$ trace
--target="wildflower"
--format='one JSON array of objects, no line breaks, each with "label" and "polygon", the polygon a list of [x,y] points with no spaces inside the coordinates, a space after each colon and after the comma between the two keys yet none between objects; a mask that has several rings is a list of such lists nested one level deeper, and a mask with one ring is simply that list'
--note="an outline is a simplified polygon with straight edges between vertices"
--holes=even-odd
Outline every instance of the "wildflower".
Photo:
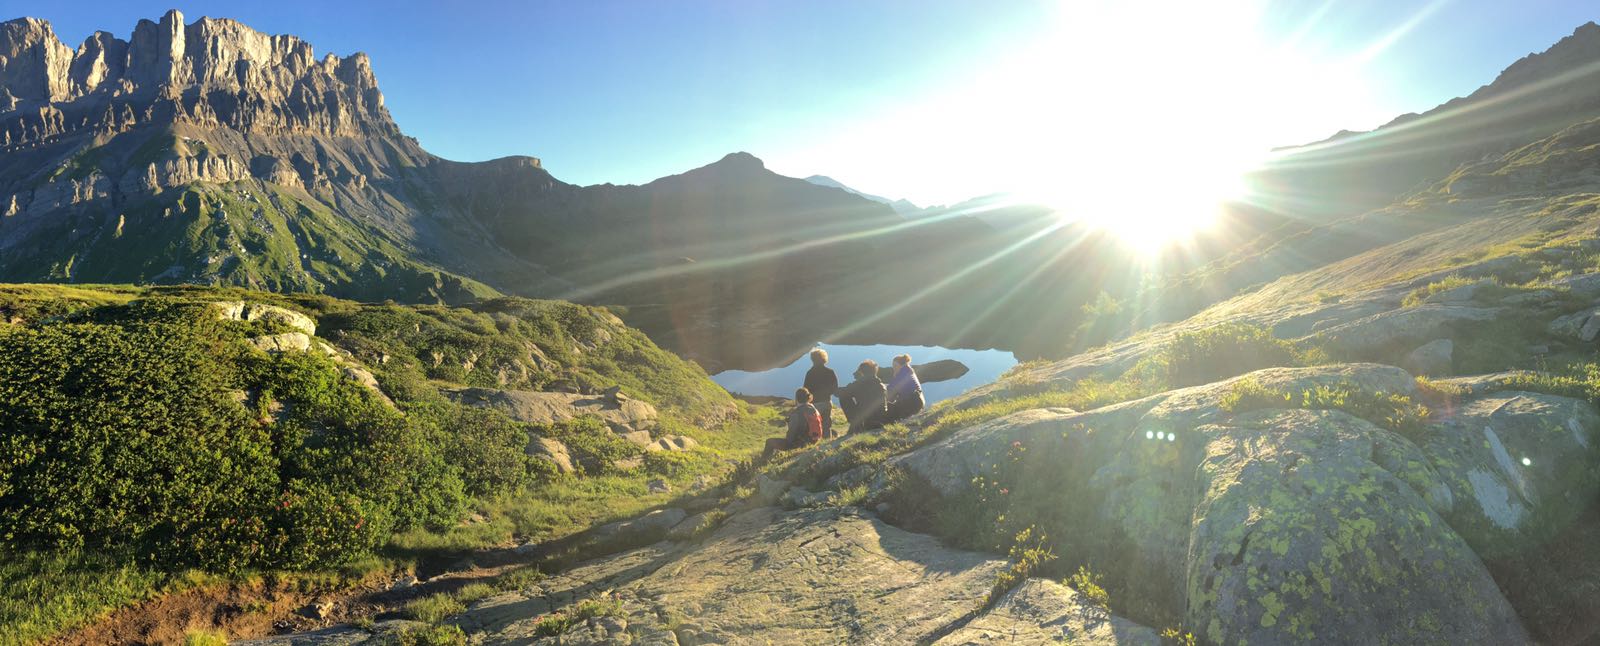
[{"label": "wildflower", "polygon": [[1002,488],[998,491],[1003,495],[1008,494],[1010,489],[1006,488]]},{"label": "wildflower", "polygon": [[1016,440],[1012,442],[1012,448],[1021,448],[1022,444],[1020,440]]}]

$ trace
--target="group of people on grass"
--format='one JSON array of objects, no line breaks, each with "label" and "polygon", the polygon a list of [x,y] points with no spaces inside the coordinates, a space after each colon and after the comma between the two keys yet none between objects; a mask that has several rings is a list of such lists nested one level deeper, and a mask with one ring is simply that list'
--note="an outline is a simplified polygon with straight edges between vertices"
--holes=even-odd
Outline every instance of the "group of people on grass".
[{"label": "group of people on grass", "polygon": [[920,382],[907,354],[894,356],[892,375],[887,385],[880,379],[878,364],[871,359],[861,362],[853,374],[853,381],[841,388],[836,373],[827,365],[828,353],[820,348],[811,351],[810,355],[813,365],[805,376],[803,384],[795,393],[795,407],[788,415],[786,437],[769,439],[766,452],[798,448],[836,437],[832,424],[833,398],[837,398],[852,433],[876,429],[919,413],[925,404]]}]

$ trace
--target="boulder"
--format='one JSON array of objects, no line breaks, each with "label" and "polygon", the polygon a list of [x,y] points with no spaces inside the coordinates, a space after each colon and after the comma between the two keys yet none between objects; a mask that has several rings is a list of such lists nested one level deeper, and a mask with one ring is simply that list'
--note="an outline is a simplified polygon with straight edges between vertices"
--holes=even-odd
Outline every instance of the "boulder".
[{"label": "boulder", "polygon": [[1426,304],[1420,306],[1387,311],[1330,328],[1320,333],[1332,347],[1348,355],[1369,358],[1378,358],[1435,339],[1452,336],[1454,331],[1493,319],[1501,313],[1498,309],[1456,305]]},{"label": "boulder", "polygon": [[553,464],[560,473],[573,473],[575,469],[571,456],[565,444],[556,439],[541,437],[532,437],[525,451],[529,456],[547,461]]},{"label": "boulder", "polygon": [[698,442],[691,437],[680,435],[668,435],[644,445],[645,449],[650,452],[664,451],[669,452],[678,452],[690,450],[698,446]]},{"label": "boulder", "polygon": [[1452,355],[1453,351],[1453,342],[1449,339],[1436,339],[1425,344],[1408,353],[1400,365],[1413,374],[1439,377],[1452,375],[1453,367]]},{"label": "boulder", "polygon": [[341,375],[346,379],[354,382],[366,388],[377,396],[381,401],[393,407],[394,403],[382,390],[374,375],[369,371],[361,367],[353,365],[345,365],[340,368]]},{"label": "boulder", "polygon": [[1462,402],[1450,418],[1421,447],[1453,494],[1454,503],[1445,515],[1451,526],[1485,559],[1521,553],[1530,546],[1544,544],[1574,522],[1600,495],[1600,434],[1600,413],[1587,401],[1539,393],[1501,390]]},{"label": "boulder", "polygon": [[1584,323],[1580,329],[1578,334],[1579,340],[1586,343],[1593,342],[1600,334],[1600,315],[1591,315]]},{"label": "boulder", "polygon": [[263,351],[271,353],[294,351],[308,351],[312,346],[311,338],[307,334],[300,332],[291,332],[250,338],[246,341],[254,347]]},{"label": "boulder", "polygon": [[696,514],[687,518],[673,527],[666,536],[670,540],[679,541],[688,540],[709,529],[726,515],[716,510],[708,510]]},{"label": "boulder", "polygon": [[646,485],[648,492],[653,494],[658,493],[668,493],[672,491],[670,483],[660,478],[650,480]]},{"label": "boulder", "polygon": [[311,317],[282,307],[242,301],[219,301],[212,304],[223,320],[248,321],[275,321],[283,323],[307,335],[315,336],[316,323]]},{"label": "boulder", "polygon": [[1600,306],[1557,317],[1547,327],[1547,331],[1551,336],[1572,341],[1580,341],[1589,342],[1594,340],[1600,331],[1600,323],[1591,323],[1600,318]]},{"label": "boulder", "polygon": [[452,399],[465,404],[494,408],[521,422],[548,425],[587,415],[598,416],[614,432],[621,434],[647,431],[656,427],[658,415],[656,409],[648,403],[634,399],[629,399],[620,403],[606,396],[559,392],[504,390],[484,388],[468,388],[446,392]]},{"label": "boulder", "polygon": [[1530,642],[1517,616],[1473,550],[1436,513],[1428,492],[1438,491],[1437,477],[1414,447],[1366,421],[1339,411],[1258,411],[1226,424],[1198,430],[1210,440],[1197,472],[1202,499],[1195,509],[1188,554],[1185,622],[1214,643],[1288,644],[1330,639],[1352,643],[1468,643],[1522,644]]},{"label": "boulder", "polygon": [[799,487],[790,487],[780,500],[786,508],[802,508],[820,506],[828,501],[831,493],[826,491],[814,493]]},{"label": "boulder", "polygon": [[641,430],[629,432],[618,433],[618,437],[637,446],[644,447],[653,445],[654,441],[648,431]]},{"label": "boulder", "polygon": [[[922,364],[913,364],[913,368],[921,382],[932,383],[957,379],[969,372],[968,366],[954,359],[942,359]],[[893,367],[889,365],[879,365],[879,378],[887,383],[893,377]]]},{"label": "boulder", "polygon": [[591,531],[588,537],[589,544],[608,545],[642,545],[658,541],[665,537],[668,531],[687,518],[687,513],[681,509],[668,508],[653,511],[639,517],[612,523],[598,527]]},{"label": "boulder", "polygon": [[1423,299],[1423,303],[1436,304],[1460,304],[1472,301],[1483,286],[1492,283],[1487,280],[1479,280],[1479,281],[1439,291],[1429,295]]},{"label": "boulder", "polygon": [[1094,564],[1134,607],[1156,616],[1179,616],[1211,643],[1302,643],[1320,638],[1361,643],[1526,643],[1529,636],[1470,544],[1445,521],[1457,497],[1439,468],[1410,440],[1349,413],[1333,410],[1263,410],[1231,414],[1218,404],[1243,378],[1292,392],[1343,382],[1364,390],[1416,396],[1415,379],[1400,369],[1364,363],[1310,368],[1265,370],[1223,382],[1179,390],[1084,413],[1046,409],[1021,412],[968,427],[889,462],[922,477],[936,492],[959,500],[975,482],[1001,482],[1008,490],[1007,517],[1025,526],[1032,518],[1072,520],[1043,527],[1057,542],[1074,546],[1074,557]]},{"label": "boulder", "polygon": [[1591,302],[1600,300],[1600,273],[1589,273],[1549,281],[1548,286],[1558,290],[1567,290],[1570,296],[1577,300]]}]

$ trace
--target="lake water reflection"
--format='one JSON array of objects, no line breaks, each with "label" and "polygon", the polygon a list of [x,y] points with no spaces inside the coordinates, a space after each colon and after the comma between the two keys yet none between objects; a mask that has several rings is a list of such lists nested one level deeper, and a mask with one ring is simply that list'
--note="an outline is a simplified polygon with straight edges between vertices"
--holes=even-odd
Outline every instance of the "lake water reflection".
[{"label": "lake water reflection", "polygon": [[[897,354],[910,354],[914,365],[945,359],[953,359],[966,365],[970,371],[959,379],[924,384],[924,396],[929,404],[948,398],[977,386],[992,382],[1018,362],[1013,353],[1000,350],[977,350],[924,346],[877,345],[842,345],[818,344],[830,354],[829,366],[838,374],[842,386],[850,381],[852,372],[861,361],[871,358],[886,367]],[[767,395],[790,397],[803,383],[804,374],[811,366],[810,358],[804,355],[789,365],[762,371],[727,370],[713,375],[712,380],[732,392],[749,395]]]}]

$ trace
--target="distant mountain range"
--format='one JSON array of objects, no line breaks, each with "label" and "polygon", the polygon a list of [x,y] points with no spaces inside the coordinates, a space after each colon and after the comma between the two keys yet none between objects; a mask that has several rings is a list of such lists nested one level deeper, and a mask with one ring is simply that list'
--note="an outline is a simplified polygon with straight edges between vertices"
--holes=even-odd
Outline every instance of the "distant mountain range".
[{"label": "distant mountain range", "polygon": [[[363,300],[462,303],[500,292],[613,305],[661,343],[713,367],[758,367],[824,339],[1010,348],[1029,356],[1058,355],[1127,328],[1182,316],[1241,288],[1439,225],[1441,217],[1380,210],[1400,198],[1435,187],[1458,170],[1600,115],[1600,27],[1587,24],[1546,52],[1517,61],[1491,84],[1421,115],[1406,115],[1379,129],[1291,149],[1252,178],[1259,199],[1233,206],[1220,231],[1150,268],[1105,234],[1062,223],[1048,208],[992,198],[935,209],[863,193],[819,174],[803,180],[776,175],[750,154],[735,153],[707,166],[638,186],[578,186],[559,181],[532,156],[459,163],[430,155],[392,121],[366,55],[316,57],[311,45],[291,36],[267,36],[232,20],[204,18],[189,24],[174,10],[157,21],[141,20],[127,41],[99,31],[74,49],[60,42],[48,22],[24,17],[0,25],[0,281],[199,283],[330,294]],[[1102,294],[1125,303],[1116,322],[1091,325],[1082,308]]]},{"label": "distant mountain range", "polygon": [[836,188],[852,194],[860,196],[872,201],[888,205],[897,213],[903,216],[912,217],[922,212],[923,208],[905,199],[892,199],[866,193],[854,189],[845,185],[830,177],[822,175],[813,175],[805,178],[805,181],[821,186]]}]

